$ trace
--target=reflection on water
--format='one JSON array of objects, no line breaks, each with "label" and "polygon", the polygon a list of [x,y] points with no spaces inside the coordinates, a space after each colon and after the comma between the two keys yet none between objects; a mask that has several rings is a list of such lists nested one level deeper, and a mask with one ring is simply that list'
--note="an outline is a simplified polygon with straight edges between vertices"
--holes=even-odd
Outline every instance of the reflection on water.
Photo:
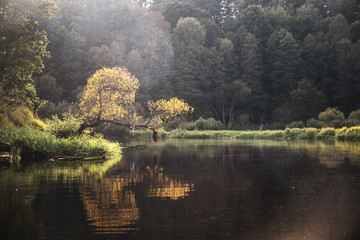
[{"label": "reflection on water", "polygon": [[0,170],[0,239],[263,239],[278,240],[315,239],[344,240],[360,239],[360,144],[340,142],[264,141],[196,140],[169,140],[156,143],[147,142],[134,144],[146,144],[148,149],[141,151],[132,149],[124,150],[123,160],[116,159],[95,163],[74,162],[70,163],[36,163],[17,169]]},{"label": "reflection on water", "polygon": [[129,180],[118,177],[114,177],[112,178],[104,178],[99,181],[89,178],[86,179],[86,185],[80,188],[81,197],[87,214],[87,218],[90,222],[91,225],[96,227],[96,232],[104,234],[113,233],[117,233],[135,229],[130,225],[134,225],[139,218],[140,212],[136,205],[134,192],[125,189],[129,184]]}]

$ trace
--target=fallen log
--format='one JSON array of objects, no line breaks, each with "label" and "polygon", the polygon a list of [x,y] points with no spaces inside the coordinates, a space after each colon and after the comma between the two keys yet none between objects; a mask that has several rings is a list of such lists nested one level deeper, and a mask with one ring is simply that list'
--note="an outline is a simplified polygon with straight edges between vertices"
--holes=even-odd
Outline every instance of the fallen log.
[{"label": "fallen log", "polygon": [[15,152],[16,154],[17,149],[16,147],[5,143],[0,142],[0,152],[5,152],[10,154],[6,155],[2,155],[1,157],[5,159],[9,159],[7,160],[11,163],[13,163],[13,159]]},{"label": "fallen log", "polygon": [[70,156],[65,154],[43,150],[39,150],[27,149],[21,151],[21,157],[22,159],[26,159],[28,161],[88,161],[103,160],[106,158],[105,155],[97,156]]}]

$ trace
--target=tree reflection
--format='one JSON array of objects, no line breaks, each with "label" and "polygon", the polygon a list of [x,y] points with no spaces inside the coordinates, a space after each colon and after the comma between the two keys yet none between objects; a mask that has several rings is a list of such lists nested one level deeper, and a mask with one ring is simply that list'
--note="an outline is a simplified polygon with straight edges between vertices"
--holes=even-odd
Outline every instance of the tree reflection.
[{"label": "tree reflection", "polygon": [[136,204],[134,192],[126,189],[127,186],[131,183],[131,179],[126,179],[119,177],[114,177],[110,178],[104,178],[99,181],[92,178],[85,179],[86,185],[80,188],[81,195],[85,209],[87,213],[87,217],[91,225],[96,227],[96,233],[120,233],[129,230],[135,230],[132,226],[139,219],[140,211]]},{"label": "tree reflection", "polygon": [[194,190],[194,184],[175,179],[166,175],[163,167],[160,166],[160,159],[155,151],[152,158],[152,166],[147,166],[142,171],[132,166],[128,174],[116,175],[107,175],[100,179],[96,179],[91,177],[85,176],[84,183],[80,188],[80,193],[87,216],[87,220],[89,221],[91,226],[95,227],[96,234],[116,234],[137,229],[136,224],[140,217],[140,210],[137,205],[135,192],[132,189],[138,184],[146,185],[148,189],[148,198],[167,198],[171,200],[177,200],[189,196],[189,193]]}]

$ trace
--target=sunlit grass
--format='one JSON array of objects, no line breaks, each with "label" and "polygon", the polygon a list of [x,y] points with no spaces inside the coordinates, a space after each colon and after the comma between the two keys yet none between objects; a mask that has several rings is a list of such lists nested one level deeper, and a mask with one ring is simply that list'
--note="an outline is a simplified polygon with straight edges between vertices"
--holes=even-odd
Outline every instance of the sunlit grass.
[{"label": "sunlit grass", "polygon": [[19,128],[15,128],[10,132],[2,134],[1,141],[5,142],[21,149],[43,151],[48,151],[56,153],[59,153],[71,156],[101,156],[105,155],[110,156],[121,156],[121,148],[117,143],[109,142],[100,135],[95,136],[83,135],[75,137],[63,138],[59,138],[49,133],[35,129],[29,126]]},{"label": "sunlit grass", "polygon": [[[288,128],[284,130],[275,130],[243,131],[221,130],[207,130],[201,131],[197,130],[191,131],[180,129],[169,131],[159,130],[159,134],[160,138],[175,138],[198,139],[222,139],[226,138],[235,139],[267,139],[280,140],[284,139],[297,140],[334,139],[355,140],[360,140],[360,126],[356,126],[354,127],[344,127],[339,129],[328,127],[319,129],[315,128]],[[132,135],[136,138],[142,137],[147,138],[151,138],[152,131],[140,131]]]}]

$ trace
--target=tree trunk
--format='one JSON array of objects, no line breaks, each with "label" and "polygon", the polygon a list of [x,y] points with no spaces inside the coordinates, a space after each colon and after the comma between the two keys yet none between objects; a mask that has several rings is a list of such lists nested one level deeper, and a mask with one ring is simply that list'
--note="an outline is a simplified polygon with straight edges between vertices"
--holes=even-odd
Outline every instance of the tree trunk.
[{"label": "tree trunk", "polygon": [[153,131],[152,138],[154,142],[157,142],[158,140],[158,134],[157,130],[153,128],[152,131]]},{"label": "tree trunk", "polygon": [[77,134],[79,134],[79,135],[83,133],[83,131],[87,128],[100,126],[99,125],[105,121],[101,120],[97,120],[95,121],[90,123],[86,121],[80,125],[79,129],[77,130]]}]

